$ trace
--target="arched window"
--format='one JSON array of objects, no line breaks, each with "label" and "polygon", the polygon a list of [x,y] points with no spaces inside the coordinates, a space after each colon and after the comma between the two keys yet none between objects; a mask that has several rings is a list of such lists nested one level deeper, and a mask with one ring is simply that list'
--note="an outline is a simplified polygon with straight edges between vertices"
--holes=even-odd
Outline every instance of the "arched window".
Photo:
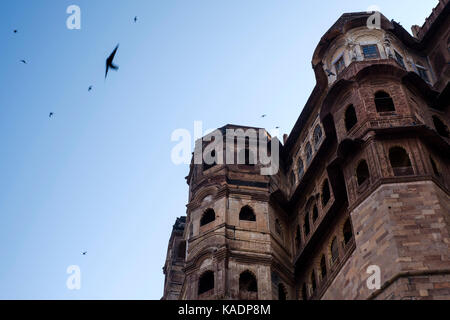
[{"label": "arched window", "polygon": [[294,171],[291,171],[290,176],[290,182],[292,186],[294,186],[296,182],[296,179]]},{"label": "arched window", "polygon": [[306,301],[308,297],[306,284],[304,283],[302,286],[302,300],[305,301]]},{"label": "arched window", "polygon": [[312,293],[314,293],[317,287],[316,280],[315,272],[313,269],[311,276],[311,285]]},{"label": "arched window", "polygon": [[186,254],[186,241],[181,241],[178,246],[177,253],[178,259],[183,259],[184,261]]},{"label": "arched window", "polygon": [[312,148],[310,143],[308,142],[305,148],[306,158],[308,164],[309,164],[312,158]]},{"label": "arched window", "polygon": [[301,179],[304,173],[304,164],[302,159],[300,157],[298,160],[298,176],[299,180]]},{"label": "arched window", "polygon": [[248,221],[256,221],[256,217],[254,212],[252,208],[249,206],[244,206],[241,210],[239,215],[239,219],[241,220]]},{"label": "arched window", "polygon": [[214,159],[212,163],[206,163],[204,159],[203,161],[203,171],[205,171],[215,166],[217,161],[216,157],[216,153],[215,150],[212,150],[210,155],[212,156],[210,157]]},{"label": "arched window", "polygon": [[280,223],[278,219],[276,219],[275,222],[275,230],[278,235],[282,236],[282,228]]},{"label": "arched window", "polygon": [[287,300],[287,292],[285,287],[284,284],[280,283],[279,282],[278,289],[278,300],[284,301]]},{"label": "arched window", "polygon": [[390,95],[384,91],[380,91],[375,94],[375,103],[377,112],[391,112],[395,111],[395,108],[394,103]]},{"label": "arched window", "polygon": [[247,148],[240,150],[238,156],[238,164],[248,165],[252,165],[252,166],[256,164],[256,160],[253,151]]},{"label": "arched window", "polygon": [[328,203],[330,199],[330,192],[328,179],[326,179],[323,184],[322,187],[322,204],[324,208]]},{"label": "arched window", "polygon": [[449,138],[449,132],[448,128],[440,118],[436,116],[434,116],[432,117],[434,125],[438,134],[444,137]]},{"label": "arched window", "polygon": [[319,145],[322,140],[323,135],[321,126],[319,125],[317,125],[314,130],[313,136],[314,138],[314,142],[315,150],[318,150]]},{"label": "arched window", "polygon": [[347,245],[351,240],[353,236],[353,234],[350,219],[347,219],[344,225],[343,230],[344,244]]},{"label": "arched window", "polygon": [[339,257],[339,255],[338,242],[336,237],[334,237],[331,244],[331,259],[333,263],[336,262]]},{"label": "arched window", "polygon": [[214,272],[212,271],[206,271],[200,276],[198,288],[198,294],[200,295],[214,289]]},{"label": "arched window", "polygon": [[312,219],[314,223],[318,218],[318,209],[316,205],[315,204],[312,212]]},{"label": "arched window", "polygon": [[301,245],[301,235],[300,226],[297,225],[297,228],[295,238],[295,244],[297,249],[299,249]]},{"label": "arched window", "polygon": [[304,231],[305,237],[309,235],[310,230],[309,213],[310,212],[307,212],[304,218]]},{"label": "arched window", "polygon": [[239,289],[240,299],[243,300],[256,300],[257,298],[257,294],[258,290],[256,277],[251,272],[247,270],[242,273],[241,274],[239,278]]},{"label": "arched window", "polygon": [[438,177],[440,177],[440,174],[437,166],[435,162],[431,156],[431,155],[429,156],[432,167],[434,174]]},{"label": "arched window", "polygon": [[320,265],[321,277],[324,280],[327,275],[327,269],[325,255],[322,255],[322,257],[320,261]]},{"label": "arched window", "polygon": [[395,176],[401,176],[410,175],[414,174],[410,159],[407,153],[404,148],[398,147],[394,147],[389,150],[389,160]]},{"label": "arched window", "polygon": [[204,213],[202,217],[200,222],[200,226],[203,226],[208,224],[214,221],[215,221],[215,211],[212,209],[207,209]]},{"label": "arched window", "polygon": [[351,105],[347,107],[345,114],[345,124],[347,132],[351,130],[357,123],[357,117],[355,109],[353,105]]},{"label": "arched window", "polygon": [[356,173],[358,185],[362,185],[363,183],[369,179],[370,175],[368,166],[366,161],[364,160],[362,160],[358,165],[356,171]]}]

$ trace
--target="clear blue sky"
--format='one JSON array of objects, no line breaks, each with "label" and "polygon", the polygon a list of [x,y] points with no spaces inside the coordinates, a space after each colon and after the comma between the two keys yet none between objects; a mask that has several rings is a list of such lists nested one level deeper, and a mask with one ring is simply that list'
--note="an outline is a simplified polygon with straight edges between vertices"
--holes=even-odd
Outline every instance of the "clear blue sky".
[{"label": "clear blue sky", "polygon": [[[170,232],[176,217],[184,214],[187,201],[187,165],[175,166],[171,161],[171,133],[178,128],[193,130],[194,120],[203,120],[205,129],[231,123],[270,128],[280,126],[281,132],[290,132],[315,83],[311,65],[312,54],[320,38],[343,12],[364,11],[372,4],[378,5],[386,16],[399,22],[409,31],[411,24],[422,24],[438,1],[418,0],[337,1],[251,0],[139,0],[116,1],[106,0],[17,0],[1,2],[0,37],[2,44],[0,64],[0,299],[159,299],[162,294],[164,278],[162,272]],[[82,274],[82,289],[70,292],[66,287],[66,267],[79,264]],[[82,30],[66,29],[66,8],[72,4],[80,5],[82,13]],[[121,67],[104,81],[104,61],[118,42],[120,46],[115,62]],[[137,25],[132,21],[136,14],[139,18]],[[88,93],[89,84],[95,87]]]}]

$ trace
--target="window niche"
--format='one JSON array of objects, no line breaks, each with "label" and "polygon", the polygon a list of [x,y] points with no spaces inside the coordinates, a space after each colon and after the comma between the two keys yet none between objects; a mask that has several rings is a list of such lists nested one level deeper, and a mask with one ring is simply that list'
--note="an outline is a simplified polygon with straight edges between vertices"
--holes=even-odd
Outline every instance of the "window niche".
[{"label": "window niche", "polygon": [[275,221],[275,231],[281,238],[282,236],[282,229],[280,221],[277,218]]},{"label": "window niche", "polygon": [[323,184],[322,187],[322,206],[325,207],[328,203],[331,197],[330,189],[329,184],[329,183],[328,179],[326,179]]},{"label": "window niche", "polygon": [[389,151],[389,160],[395,176],[404,176],[413,175],[414,171],[408,154],[404,148],[400,147],[392,147]]},{"label": "window niche", "polygon": [[345,113],[345,126],[348,133],[357,123],[358,122],[356,113],[355,109],[353,105],[349,105],[346,110]]},{"label": "window niche", "polygon": [[380,53],[377,45],[375,44],[371,44],[367,45],[362,45],[361,48],[363,55],[365,59],[379,59],[380,57]]},{"label": "window niche", "polygon": [[300,226],[297,225],[297,227],[295,237],[295,245],[297,250],[300,249],[301,245],[301,233]]},{"label": "window niche", "polygon": [[449,135],[449,130],[447,126],[438,116],[434,115],[433,114],[432,118],[434,125],[438,134],[442,136],[442,137],[449,138],[450,134]]},{"label": "window niche", "polygon": [[319,216],[317,205],[314,205],[312,212],[312,218],[313,222],[316,222]]},{"label": "window niche", "polygon": [[313,136],[314,140],[314,146],[316,151],[317,151],[319,147],[321,142],[322,142],[323,134],[322,129],[320,125],[317,125],[314,130]]},{"label": "window niche", "polygon": [[285,285],[281,283],[279,283],[278,286],[278,300],[283,301],[287,300],[287,291]]},{"label": "window niche", "polygon": [[305,151],[306,158],[308,165],[311,162],[312,158],[313,151],[312,150],[311,144],[309,142],[306,144]]},{"label": "window niche", "polygon": [[253,222],[256,221],[256,216],[253,210],[250,206],[244,206],[240,211],[239,215],[239,219],[242,221],[249,221]]},{"label": "window niche", "polygon": [[298,160],[298,174],[299,180],[303,177],[304,173],[304,164],[302,159],[300,157]]},{"label": "window niche", "polygon": [[338,260],[339,256],[339,252],[338,243],[337,237],[334,237],[331,243],[331,249],[330,247],[331,253],[331,262],[334,263]]},{"label": "window niche", "polygon": [[320,261],[320,273],[322,280],[326,278],[327,274],[327,270],[326,261],[325,255],[322,255],[322,257]]},{"label": "window niche", "polygon": [[363,161],[360,161],[356,169],[356,174],[358,186],[360,186],[364,184],[365,182],[369,181],[370,175],[369,169],[366,161],[365,160],[361,160]]},{"label": "window niche", "polygon": [[203,226],[212,223],[216,218],[215,211],[212,209],[207,209],[204,213],[202,217],[200,222],[200,226]]},{"label": "window niche", "polygon": [[347,219],[345,223],[344,222],[343,231],[344,245],[346,245],[351,241],[353,237],[353,233],[351,224],[350,219]]},{"label": "window niche", "polygon": [[391,112],[395,112],[395,106],[393,100],[389,94],[383,91],[379,91],[375,94],[374,98],[376,109],[378,113]]},{"label": "window niche", "polygon": [[257,300],[258,298],[258,289],[257,280],[255,276],[251,272],[247,270],[242,273],[241,274],[239,278],[239,295],[241,300]]},{"label": "window niche", "polygon": [[205,293],[214,289],[215,285],[214,276],[214,272],[212,271],[205,271],[200,277],[198,287],[198,294],[201,295]]}]

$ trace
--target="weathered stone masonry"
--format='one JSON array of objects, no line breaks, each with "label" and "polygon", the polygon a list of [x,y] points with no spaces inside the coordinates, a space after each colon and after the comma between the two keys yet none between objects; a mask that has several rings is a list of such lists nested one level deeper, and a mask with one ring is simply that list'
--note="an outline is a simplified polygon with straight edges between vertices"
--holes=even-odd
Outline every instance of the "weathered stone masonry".
[{"label": "weathered stone masonry", "polygon": [[[397,23],[382,16],[380,29],[369,29],[367,25],[368,13],[349,13],[342,15],[321,39],[314,53],[312,63],[317,82],[291,133],[280,147],[280,170],[276,175],[266,176],[260,174],[261,163],[229,164],[198,165],[192,162],[187,180],[189,192],[186,217],[177,219],[170,239],[164,271],[166,276],[163,299],[450,299],[450,133],[448,127],[450,123],[449,102],[450,55],[449,0],[441,0],[422,27],[413,26],[413,37]],[[381,271],[381,289],[369,289],[365,283],[368,278],[367,267],[377,265]],[[257,129],[243,126],[226,125],[218,130],[235,129]],[[246,158],[259,153],[246,144]],[[224,139],[224,150],[236,146],[227,146]]]}]

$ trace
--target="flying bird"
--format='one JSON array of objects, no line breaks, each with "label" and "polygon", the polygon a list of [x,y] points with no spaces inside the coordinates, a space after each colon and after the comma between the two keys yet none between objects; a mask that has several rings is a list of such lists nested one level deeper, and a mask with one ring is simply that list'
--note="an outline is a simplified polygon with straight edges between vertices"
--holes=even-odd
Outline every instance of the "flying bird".
[{"label": "flying bird", "polygon": [[83,254],[81,255],[85,255],[83,256],[87,255],[87,251],[85,251],[81,253]]},{"label": "flying bird", "polygon": [[24,60],[20,60],[20,62],[24,63],[22,64],[26,64],[28,63]]},{"label": "flying bird", "polygon": [[92,84],[90,87],[89,85],[88,91],[90,92],[93,88]]},{"label": "flying bird", "polygon": [[49,118],[52,118],[54,114],[55,113],[51,112],[49,114]]},{"label": "flying bird", "polygon": [[15,33],[17,33],[19,31],[16,29],[12,31]]},{"label": "flying bird", "polygon": [[113,61],[119,46],[119,43],[115,48],[113,52],[111,54],[107,59],[106,62],[106,66],[105,79],[106,79],[108,72],[110,68],[114,70],[118,70],[119,67],[113,64]]},{"label": "flying bird", "polygon": [[260,117],[263,118],[268,117],[266,116],[268,115],[264,114]]},{"label": "flying bird", "polygon": [[138,17],[136,15],[134,18],[134,22],[136,23],[138,19]]},{"label": "flying bird", "polygon": [[335,76],[335,74],[331,71],[329,69],[325,69],[326,72],[328,76]]}]

